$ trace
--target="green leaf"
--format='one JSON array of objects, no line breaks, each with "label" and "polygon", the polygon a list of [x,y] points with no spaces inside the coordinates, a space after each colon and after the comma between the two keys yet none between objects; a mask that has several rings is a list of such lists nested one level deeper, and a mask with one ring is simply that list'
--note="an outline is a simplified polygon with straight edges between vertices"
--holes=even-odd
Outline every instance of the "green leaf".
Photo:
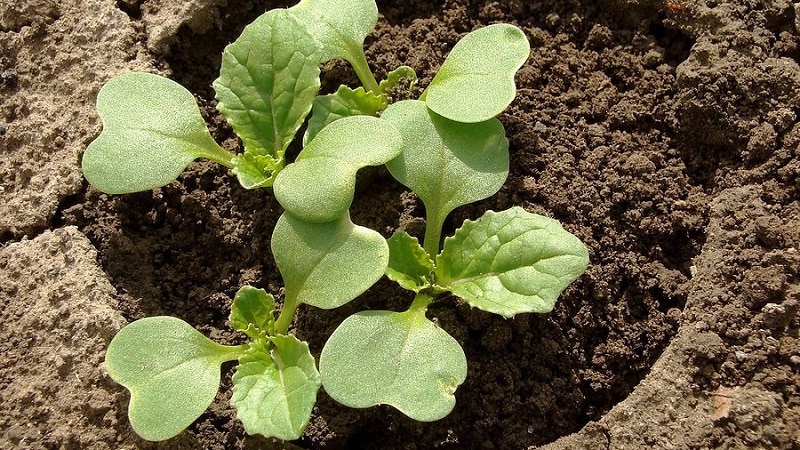
[{"label": "green leaf", "polygon": [[403,136],[405,145],[401,155],[386,164],[391,174],[399,181],[414,191],[424,203],[429,226],[426,232],[426,250],[431,254],[438,254],[438,238],[434,238],[437,248],[427,248],[427,240],[432,229],[439,233],[446,217],[456,207],[487,198],[498,191],[507,178],[509,163],[508,144],[502,124],[496,119],[472,124],[455,122],[430,111],[423,102],[411,100],[392,104],[383,114],[381,118],[394,124]]},{"label": "green leaf", "polygon": [[239,348],[223,346],[212,341],[181,320],[171,317],[152,317],[135,321],[122,329],[113,339],[106,353],[105,366],[111,378],[128,389],[131,395],[128,413],[131,424],[138,435],[147,440],[158,441],[169,439],[184,430],[206,410],[213,400],[219,388],[220,378],[220,367],[223,362],[239,358],[242,352]]},{"label": "green leaf", "polygon": [[236,294],[231,309],[230,318],[231,326],[236,330],[245,333],[252,339],[265,338],[274,334],[275,317],[274,319],[275,303],[274,297],[264,290],[249,286],[242,286]]},{"label": "green leaf", "polygon": [[310,142],[319,132],[324,127],[334,121],[346,117],[360,115],[375,116],[388,106],[385,97],[371,92],[366,92],[362,86],[354,90],[346,86],[340,86],[336,93],[317,97],[312,108],[312,114],[304,138],[304,144]]},{"label": "green leaf", "polygon": [[322,223],[309,223],[287,214],[283,214],[276,224],[272,238],[272,252],[284,280],[286,299],[325,309],[336,308],[352,300],[372,286],[383,274],[388,264],[389,250],[385,239],[378,233],[370,229],[354,225],[347,213],[334,222]]},{"label": "green leaf", "polygon": [[529,56],[530,46],[525,34],[515,26],[507,24],[495,24],[474,31],[466,35],[455,45],[422,97],[431,109],[443,116],[455,121],[469,123],[482,122],[498,115],[509,105],[516,95],[515,74]]},{"label": "green leaf", "polygon": [[248,434],[259,434],[284,440],[291,440],[299,438],[308,424],[317,393],[321,384],[314,358],[310,353],[308,345],[293,336],[276,336],[270,339],[274,347],[270,353],[265,342],[254,343],[245,355],[240,358],[239,364],[233,377],[233,395],[231,401]]},{"label": "green leaf", "polygon": [[305,221],[322,223],[338,219],[348,210],[354,197],[356,173],[361,167],[381,165],[400,154],[403,143],[402,137],[392,125],[386,121],[371,116],[351,116],[334,121],[324,128],[319,133],[298,156],[295,162],[283,170],[276,178],[274,186],[274,195],[283,207],[293,215]]},{"label": "green leaf", "polygon": [[458,342],[424,316],[424,311],[409,310],[403,313],[384,311],[363,311],[347,318],[330,337],[320,356],[320,372],[326,392],[337,401],[351,407],[363,408],[381,404],[391,405],[417,421],[435,421],[449,414],[455,404],[454,391],[466,379],[467,365],[465,355]]},{"label": "green leaf", "polygon": [[230,167],[234,155],[219,147],[210,135],[192,94],[176,82],[163,77],[147,73],[133,72],[117,76],[104,85],[97,98],[97,109],[103,124],[103,132],[87,147],[82,160],[82,169],[87,180],[100,191],[112,194],[119,194],[150,190],[173,182],[192,161],[198,158],[207,158]]},{"label": "green leaf", "polygon": [[374,0],[303,0],[289,10],[309,31],[322,47],[322,62],[335,58],[343,58],[352,62],[362,51],[363,44],[366,37],[376,26],[378,17],[378,9]]},{"label": "green leaf", "polygon": [[437,284],[462,298],[472,306],[507,317],[526,312],[545,313],[551,311],[560,293],[584,272],[588,264],[588,249],[579,239],[562,228],[559,222],[550,218],[527,212],[521,208],[516,207],[500,212],[489,211],[476,221],[466,221],[454,236],[446,239],[442,253],[437,257],[436,266]]},{"label": "green leaf", "polygon": [[426,251],[421,247],[417,239],[402,230],[398,230],[388,239],[389,251],[389,262],[385,273],[390,279],[400,284],[403,288],[417,292],[431,285],[433,278],[434,265]]},{"label": "green leaf", "polygon": [[320,53],[319,45],[302,24],[284,9],[275,9],[267,12],[248,25],[236,41],[225,48],[219,78],[213,83],[220,112],[224,115],[244,144],[245,153],[234,161],[234,171],[245,188],[254,188],[271,185],[274,177],[284,165],[284,154],[309,112],[320,87],[319,73]]},{"label": "green leaf", "polygon": [[401,66],[387,74],[387,78],[379,83],[381,91],[385,92],[386,90],[391,89],[399,85],[402,80],[409,80],[409,90],[418,82],[418,78],[414,69],[408,66]]}]

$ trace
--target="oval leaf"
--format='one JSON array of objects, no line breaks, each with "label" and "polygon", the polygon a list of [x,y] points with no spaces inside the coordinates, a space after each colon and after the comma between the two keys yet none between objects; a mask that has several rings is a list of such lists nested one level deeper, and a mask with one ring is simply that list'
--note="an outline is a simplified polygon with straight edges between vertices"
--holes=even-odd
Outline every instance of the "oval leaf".
[{"label": "oval leaf", "polygon": [[466,379],[467,365],[465,354],[456,340],[424,316],[424,311],[409,311],[402,313],[383,311],[367,311],[358,313],[346,319],[329,338],[320,357],[320,372],[326,392],[337,401],[351,407],[362,408],[383,404],[393,406],[413,419],[421,421],[439,420],[451,412],[455,404],[454,391]]},{"label": "oval leaf", "polygon": [[276,336],[269,340],[275,345],[270,354],[263,342],[254,344],[240,360],[233,378],[233,394],[230,402],[237,409],[237,416],[242,422],[247,434],[259,434],[284,440],[291,440],[299,438],[308,424],[321,382],[314,358],[310,353],[308,345],[293,336]]},{"label": "oval leaf", "polygon": [[210,135],[192,94],[176,82],[150,73],[133,72],[117,76],[104,85],[98,94],[97,109],[103,124],[103,132],[87,147],[82,160],[82,169],[87,180],[100,191],[112,194],[119,194],[150,190],[173,182],[193,160],[204,157],[229,166],[234,156],[217,145]]},{"label": "oval leaf", "polygon": [[428,221],[437,222],[440,230],[445,217],[456,207],[486,198],[497,192],[504,183],[508,173],[509,163],[508,143],[502,124],[496,119],[474,124],[455,122],[440,116],[428,109],[424,102],[410,100],[392,104],[381,117],[394,124],[401,133],[405,145],[401,155],[386,164],[391,174],[399,181],[414,191],[424,203]]},{"label": "oval leaf", "polygon": [[336,308],[352,300],[372,286],[383,274],[388,264],[389,252],[386,240],[378,233],[370,229],[354,225],[347,213],[336,221],[325,223],[310,223],[295,218],[288,214],[283,214],[278,221],[273,232],[271,247],[278,267],[284,279],[286,298],[325,309]]},{"label": "oval leaf", "polygon": [[131,424],[136,432],[144,439],[158,441],[169,439],[184,430],[206,410],[213,400],[219,388],[221,363],[238,358],[242,354],[239,349],[218,344],[205,337],[185,322],[173,317],[152,317],[135,321],[122,329],[113,339],[106,353],[105,366],[111,378],[128,389],[131,395],[128,413]]},{"label": "oval leaf", "polygon": [[319,73],[320,51],[319,46],[303,25],[284,9],[276,9],[267,12],[246,27],[238,39],[225,48],[219,77],[213,84],[219,102],[217,107],[244,143],[245,153],[234,161],[234,170],[244,187],[251,188],[271,185],[274,177],[283,166],[285,151],[310,111],[320,87]]},{"label": "oval leaf", "polygon": [[350,116],[335,121],[324,127],[298,156],[295,162],[282,171],[276,178],[274,186],[275,197],[286,210],[296,217],[306,221],[319,223],[337,220],[348,211],[354,196],[356,172],[362,167],[381,165],[394,158],[402,151],[403,141],[398,131],[388,122],[369,116]]},{"label": "oval leaf", "polygon": [[563,229],[559,222],[550,218],[527,212],[521,208],[515,207],[502,212],[489,211],[476,221],[466,221],[453,237],[445,239],[444,248],[436,260],[436,281],[439,286],[456,294],[472,306],[507,317],[520,313],[531,312],[545,313],[551,311],[560,293],[584,272],[588,264],[588,251],[585,245],[575,236]]},{"label": "oval leaf", "polygon": [[516,95],[514,76],[517,71],[529,57],[530,45],[524,33],[517,27],[507,24],[495,24],[474,31],[466,35],[455,45],[422,97],[431,109],[443,116],[455,121],[469,123],[482,122],[498,115],[509,105]]},{"label": "oval leaf", "polygon": [[352,62],[362,51],[363,44],[366,37],[376,26],[378,17],[378,9],[374,0],[303,0],[289,10],[300,22],[304,24],[323,49],[322,56],[322,62],[335,58],[343,58]]}]

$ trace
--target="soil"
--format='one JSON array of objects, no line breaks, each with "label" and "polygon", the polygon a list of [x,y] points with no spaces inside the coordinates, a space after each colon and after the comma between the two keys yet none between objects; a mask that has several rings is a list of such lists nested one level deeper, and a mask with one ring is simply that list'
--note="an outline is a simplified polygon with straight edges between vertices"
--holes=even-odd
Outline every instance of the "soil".
[{"label": "soil", "polygon": [[[158,445],[137,439],[126,419],[127,392],[110,380],[101,365],[106,345],[124,323],[146,316],[173,314],[224,344],[239,341],[226,322],[233,295],[243,283],[263,287],[280,298],[282,281],[270,254],[269,235],[282,210],[268,190],[246,191],[223,167],[196,162],[175,183],[155,191],[121,196],[102,195],[82,181],[79,162],[82,150],[100,130],[93,102],[100,85],[116,73],[142,69],[170,76],[194,92],[216,140],[236,152],[240,143],[216,112],[211,83],[216,77],[222,49],[263,11],[290,3],[270,1],[181,0],[11,0],[0,5],[0,315],[0,448],[407,449],[623,449],[800,448],[800,120],[800,4],[784,0],[682,0],[526,1],[514,0],[378,1],[381,19],[366,43],[367,56],[378,78],[399,65],[414,66],[424,88],[454,44],[468,31],[496,22],[512,22],[528,34],[533,52],[517,76],[518,97],[500,117],[510,139],[511,173],[503,189],[490,199],[454,211],[446,225],[446,234],[488,209],[501,210],[515,205],[556,218],[589,246],[591,264],[585,275],[567,289],[551,314],[499,318],[452,300],[434,304],[428,314],[461,343],[469,361],[469,378],[458,390],[456,410],[438,423],[416,423],[388,406],[355,411],[335,403],[322,391],[305,436],[291,444],[246,435],[229,404],[231,367],[224,366],[221,392],[212,407],[181,436]],[[389,236],[398,227],[419,235],[424,215],[422,204],[380,168],[360,175],[352,220]],[[346,316],[363,309],[402,309],[412,298],[385,279],[357,300],[332,312],[302,307],[292,330],[318,354],[327,337]],[[353,71],[341,61],[323,67],[323,91],[358,83]]]}]

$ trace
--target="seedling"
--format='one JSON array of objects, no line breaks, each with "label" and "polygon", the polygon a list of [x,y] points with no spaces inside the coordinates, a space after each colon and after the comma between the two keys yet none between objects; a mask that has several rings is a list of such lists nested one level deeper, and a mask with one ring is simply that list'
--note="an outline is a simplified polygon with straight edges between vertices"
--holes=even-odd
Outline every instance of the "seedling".
[{"label": "seedling", "polygon": [[385,239],[372,230],[354,225],[346,214],[335,221],[322,224],[304,222],[287,215],[280,217],[273,233],[271,246],[279,269],[285,281],[285,296],[280,314],[276,320],[274,298],[262,290],[247,286],[240,288],[231,307],[230,325],[250,338],[249,343],[236,346],[225,346],[211,341],[182,320],[171,317],[155,317],[140,319],[123,328],[113,339],[106,354],[106,367],[111,377],[130,390],[129,417],[134,430],[145,439],[159,441],[173,437],[185,429],[207,409],[219,388],[221,363],[238,359],[233,379],[232,403],[247,432],[289,440],[299,438],[308,423],[320,384],[319,374],[307,344],[286,333],[297,308],[302,302],[321,308],[334,308],[348,302],[362,293],[381,277],[388,262],[389,250]]},{"label": "seedling", "polygon": [[381,117],[400,129],[406,143],[402,155],[386,164],[392,175],[415,192],[425,205],[427,223],[423,245],[400,229],[389,240],[390,255],[387,276],[417,295],[406,312],[370,311],[358,313],[345,320],[329,338],[320,357],[320,373],[327,393],[341,403],[357,408],[383,404],[392,405],[413,419],[424,421],[438,420],[448,414],[455,405],[454,391],[466,378],[467,364],[463,350],[454,339],[425,316],[426,308],[443,294],[452,293],[474,307],[506,317],[527,312],[549,313],[560,293],[587,268],[588,251],[578,238],[564,230],[557,221],[515,207],[501,212],[489,211],[475,221],[468,221],[440,246],[441,227],[450,211],[459,206],[485,198],[498,191],[508,174],[508,144],[499,121],[495,119],[471,124],[456,122],[438,115],[422,101],[406,101],[392,104]]},{"label": "seedling", "polygon": [[[167,440],[191,424],[210,404],[218,390],[221,363],[236,360],[232,403],[247,432],[287,439],[299,438],[307,424],[321,383],[332,398],[352,407],[388,404],[417,420],[430,421],[445,417],[455,405],[454,393],[467,375],[467,358],[458,342],[425,316],[429,304],[451,294],[480,309],[507,317],[523,312],[550,312],[560,292],[586,269],[589,255],[584,245],[552,219],[529,213],[518,207],[467,221],[442,245],[442,228],[452,209],[494,195],[507,179],[509,163],[508,142],[498,116],[515,97],[514,76],[531,51],[525,33],[510,24],[496,24],[471,32],[459,41],[419,99],[396,102],[386,93],[404,80],[416,83],[414,70],[403,65],[378,82],[370,70],[363,52],[363,40],[378,22],[375,0],[303,0],[293,8],[270,10],[244,29],[242,35],[225,49],[219,78],[214,82],[219,108],[245,146],[241,155],[225,150],[212,140],[190,92],[166,78],[144,73],[122,74],[105,85],[97,98],[104,129],[82,158],[85,176],[96,188],[111,194],[153,189],[173,182],[193,159],[206,158],[229,167],[245,188],[270,187],[285,210],[272,235],[271,249],[285,284],[285,296],[277,319],[273,296],[251,287],[243,287],[233,300],[230,325],[250,338],[248,343],[230,347],[215,343],[178,318],[160,317],[142,319],[127,326],[112,341],[105,360],[110,376],[131,391],[129,414],[135,431],[147,440]],[[427,223],[423,244],[400,229],[387,241],[378,232],[353,224],[349,214],[358,169],[385,164],[393,177],[416,193],[425,205]],[[334,309],[361,295],[384,274],[415,294],[407,311],[365,311],[349,317],[334,331],[321,353],[318,371],[307,344],[288,333],[299,304]],[[335,57],[349,60],[363,85],[354,89],[342,85],[334,94],[318,96],[320,64]],[[292,164],[286,165],[285,151],[310,113],[301,151]]]}]

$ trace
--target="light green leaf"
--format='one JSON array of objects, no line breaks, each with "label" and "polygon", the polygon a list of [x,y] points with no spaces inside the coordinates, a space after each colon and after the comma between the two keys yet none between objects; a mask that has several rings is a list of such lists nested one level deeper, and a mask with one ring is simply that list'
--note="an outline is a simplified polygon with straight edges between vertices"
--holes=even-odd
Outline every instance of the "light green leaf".
[{"label": "light green leaf", "polygon": [[103,132],[87,147],[82,160],[82,169],[87,180],[100,191],[112,194],[119,194],[150,190],[173,182],[192,161],[198,158],[207,158],[230,167],[234,155],[219,147],[210,135],[192,94],[176,82],[163,77],[147,73],[133,72],[117,76],[104,85],[97,98],[97,111],[103,123]]},{"label": "light green leaf", "polygon": [[[386,164],[391,174],[399,181],[414,191],[425,204],[428,226],[426,233],[426,249],[431,254],[438,254],[438,238],[428,236],[432,232],[439,233],[446,217],[456,207],[487,198],[498,191],[507,178],[509,163],[508,144],[502,124],[496,119],[474,124],[455,122],[438,115],[427,108],[424,102],[411,100],[391,104],[381,117],[395,125],[403,137],[405,145],[401,155]],[[436,248],[427,248],[428,239],[435,241]]]},{"label": "light green leaf", "polygon": [[309,112],[320,87],[319,73],[320,53],[319,45],[302,24],[284,9],[275,9],[267,12],[246,27],[238,39],[224,50],[220,75],[213,85],[217,94],[218,108],[244,143],[245,153],[234,161],[234,171],[245,188],[254,188],[271,185],[274,177],[284,165],[284,154]]},{"label": "light green leaf", "polygon": [[231,309],[230,318],[231,326],[236,330],[245,333],[252,339],[265,338],[270,335],[274,334],[275,317],[274,319],[275,302],[274,297],[264,290],[249,286],[243,286],[238,291],[235,296]]},{"label": "light green leaf", "polygon": [[387,74],[387,78],[379,83],[381,91],[385,92],[386,90],[391,89],[399,85],[402,80],[409,80],[409,89],[413,88],[418,81],[418,78],[414,69],[408,66],[402,66],[393,70]]},{"label": "light green leaf", "polygon": [[378,16],[378,9],[374,0],[302,0],[289,10],[299,21],[305,25],[311,34],[323,48],[322,57],[322,62],[335,58],[343,58],[352,62],[361,53],[365,37],[376,27]]},{"label": "light green leaf", "polygon": [[466,35],[455,45],[422,97],[431,109],[443,116],[455,121],[469,123],[482,122],[498,115],[509,105],[516,95],[514,75],[529,57],[530,46],[526,36],[519,28],[508,24],[495,24],[474,31]]},{"label": "light green leaf", "polygon": [[526,312],[545,313],[551,311],[560,293],[584,272],[588,264],[588,249],[579,239],[562,228],[559,222],[551,218],[529,213],[518,206],[502,212],[489,211],[476,221],[466,221],[454,236],[446,239],[443,250],[436,260],[437,284],[462,298],[472,306],[507,317]]},{"label": "light green leaf", "polygon": [[138,435],[147,440],[158,441],[169,439],[184,430],[206,410],[213,400],[219,388],[220,378],[220,367],[223,362],[239,358],[243,350],[218,344],[204,336],[185,322],[173,317],[152,317],[135,321],[125,327],[114,337],[106,353],[105,366],[111,378],[128,389],[131,395],[128,413],[131,424]]},{"label": "light green leaf", "polygon": [[293,336],[276,336],[270,339],[274,347],[270,353],[265,342],[254,343],[246,354],[239,359],[239,364],[233,377],[233,395],[231,401],[248,434],[259,434],[284,440],[291,440],[299,438],[308,424],[321,382],[314,358],[310,353],[308,345]]},{"label": "light green leaf", "polygon": [[358,313],[346,319],[329,338],[320,357],[320,372],[326,392],[337,401],[351,407],[363,408],[381,404],[391,405],[413,419],[421,421],[435,421],[449,414],[455,404],[454,391],[466,379],[467,365],[464,353],[457,341],[425,317],[423,311],[409,311],[402,313],[383,311],[367,311]]},{"label": "light green leaf", "polygon": [[390,255],[386,275],[406,289],[418,292],[422,289],[429,287],[433,279],[434,265],[430,257],[420,245],[417,239],[402,230],[397,230],[388,240]]},{"label": "light green leaf", "polygon": [[385,239],[378,233],[370,229],[354,225],[350,219],[349,214],[345,214],[335,221],[326,223],[313,223],[302,221],[286,213],[277,221],[272,238],[272,252],[284,280],[286,298],[298,303],[303,303],[325,309],[336,308],[352,300],[372,286],[383,274],[388,264],[389,250]]},{"label": "light green leaf", "polygon": [[354,90],[346,86],[340,86],[336,93],[317,97],[312,108],[312,114],[304,138],[304,145],[312,140],[322,128],[334,121],[344,117],[359,115],[375,116],[388,106],[385,98],[372,92],[366,92],[362,86]]},{"label": "light green leaf", "polygon": [[371,116],[351,116],[334,121],[324,128],[319,133],[298,156],[295,161],[276,177],[274,188],[275,197],[288,212],[302,220],[319,223],[333,221],[341,217],[349,208],[354,196],[356,173],[361,167],[381,165],[400,154],[404,142],[396,129],[386,121]]}]

